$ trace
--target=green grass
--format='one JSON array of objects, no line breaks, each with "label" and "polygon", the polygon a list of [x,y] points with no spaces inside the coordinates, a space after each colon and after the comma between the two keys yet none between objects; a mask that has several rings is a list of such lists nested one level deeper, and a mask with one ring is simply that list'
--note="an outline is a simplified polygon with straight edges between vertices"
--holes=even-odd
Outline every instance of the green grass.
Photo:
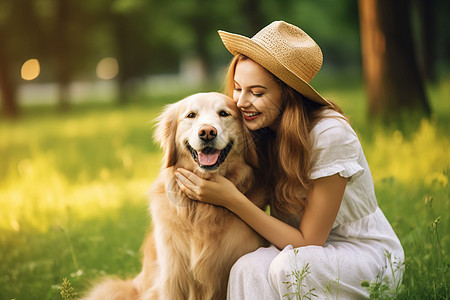
[{"label": "green grass", "polygon": [[[104,104],[78,105],[69,113],[59,114],[47,107],[28,107],[22,118],[13,122],[0,119],[0,299],[61,299],[60,288],[65,277],[76,292],[83,292],[95,278],[107,275],[132,276],[138,273],[140,268],[139,248],[150,223],[145,193],[159,170],[161,152],[152,141],[152,121],[160,112],[163,104],[180,99],[180,94],[161,98],[150,97],[144,101],[123,107]],[[436,113],[430,121],[409,125],[409,130],[402,132],[392,127],[369,124],[365,116],[364,93],[357,83],[347,87],[337,84],[327,86],[324,95],[335,99],[351,117],[353,126],[359,134],[373,174],[379,204],[402,241],[407,259],[402,291],[398,299],[449,299],[448,281],[449,277],[450,224],[448,213],[450,209],[449,175],[450,161],[450,79],[428,90]]]}]

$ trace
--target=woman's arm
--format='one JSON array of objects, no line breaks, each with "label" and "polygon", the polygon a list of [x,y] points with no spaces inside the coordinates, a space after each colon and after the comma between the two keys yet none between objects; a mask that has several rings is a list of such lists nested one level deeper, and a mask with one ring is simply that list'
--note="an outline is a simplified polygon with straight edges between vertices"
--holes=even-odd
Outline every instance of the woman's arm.
[{"label": "woman's arm", "polygon": [[323,245],[327,238],[331,229],[339,209],[347,181],[347,179],[341,177],[337,174],[329,177],[320,178],[313,181],[313,186],[307,197],[307,205],[304,210],[299,228],[293,227],[267,214],[260,209],[241,193],[237,189],[230,181],[223,177],[216,175],[210,180],[203,179],[188,171],[181,169],[177,175],[177,181],[181,189],[192,199],[225,207],[234,213],[238,216],[258,233],[278,248],[281,249],[288,245],[295,247],[311,245]]}]

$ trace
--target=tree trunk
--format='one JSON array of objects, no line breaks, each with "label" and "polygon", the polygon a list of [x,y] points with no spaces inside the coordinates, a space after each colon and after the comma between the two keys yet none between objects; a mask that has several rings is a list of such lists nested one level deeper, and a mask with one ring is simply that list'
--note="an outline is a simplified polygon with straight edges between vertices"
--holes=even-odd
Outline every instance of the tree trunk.
[{"label": "tree trunk", "polygon": [[202,85],[207,85],[210,78],[212,78],[212,73],[210,53],[208,49],[208,38],[209,28],[213,27],[214,22],[213,17],[209,11],[211,8],[210,4],[206,5],[200,0],[197,0],[195,5],[200,8],[192,15],[188,17],[187,21],[187,25],[191,27],[193,31],[194,41],[194,47],[195,55],[198,59],[200,63],[200,68],[201,72],[199,80]]},{"label": "tree trunk", "polygon": [[436,42],[435,21],[435,0],[418,0],[418,10],[420,21],[421,32],[420,33],[421,37],[420,41],[422,54],[421,56],[422,70],[423,75],[426,80],[433,82],[436,80],[435,67],[436,47],[435,40]]},{"label": "tree trunk", "polygon": [[58,85],[58,102],[60,110],[67,110],[69,106],[70,98],[69,88],[71,76],[71,63],[69,58],[68,31],[68,17],[70,8],[69,8],[67,0],[56,0],[55,33],[54,46],[56,65],[55,67],[56,71],[56,77]]},{"label": "tree trunk", "polygon": [[[256,34],[258,32],[264,27],[267,25],[261,9],[261,2],[258,0],[245,0],[242,4],[242,8],[246,15],[247,19],[249,23],[252,34]],[[279,2],[282,3],[282,1]]]},{"label": "tree trunk", "polygon": [[202,86],[207,85],[210,78],[212,78],[212,71],[210,67],[210,57],[209,52],[207,48],[207,32],[208,34],[207,26],[197,23],[193,27],[195,34],[195,43],[194,48],[197,56],[200,61],[201,71],[200,81]]},{"label": "tree trunk", "polygon": [[130,85],[130,81],[136,76],[136,61],[138,58],[136,52],[130,45],[134,45],[134,47],[138,47],[140,45],[137,40],[133,40],[134,36],[130,33],[134,30],[130,22],[131,18],[119,13],[116,13],[111,17],[113,21],[114,35],[116,46],[118,65],[119,63],[119,72],[117,76],[118,94],[117,103],[121,105],[128,104],[131,100],[135,92],[132,85]]},{"label": "tree trunk", "polygon": [[389,120],[398,119],[404,113],[412,113],[421,116],[430,114],[430,107],[425,95],[424,86],[417,64],[411,30],[410,7],[410,0],[399,1],[385,0],[359,0],[363,67],[369,103],[369,116]]},{"label": "tree trunk", "polygon": [[[8,118],[13,118],[18,116],[19,112],[19,108],[17,103],[16,88],[12,78],[10,77],[9,66],[4,47],[0,46],[0,93],[2,108],[2,115]],[[1,44],[4,45],[6,44],[4,38],[0,37]]]}]

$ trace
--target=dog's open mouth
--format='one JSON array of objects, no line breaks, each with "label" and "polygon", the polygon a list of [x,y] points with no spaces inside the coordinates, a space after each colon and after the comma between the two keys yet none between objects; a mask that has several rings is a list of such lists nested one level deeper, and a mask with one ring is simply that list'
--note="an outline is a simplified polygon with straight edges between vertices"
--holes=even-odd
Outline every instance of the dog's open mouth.
[{"label": "dog's open mouth", "polygon": [[190,146],[189,142],[186,142],[186,147],[190,152],[194,160],[202,169],[211,170],[215,170],[224,162],[230,151],[234,143],[229,142],[224,149],[220,150],[213,148],[208,146],[199,151],[197,151]]}]

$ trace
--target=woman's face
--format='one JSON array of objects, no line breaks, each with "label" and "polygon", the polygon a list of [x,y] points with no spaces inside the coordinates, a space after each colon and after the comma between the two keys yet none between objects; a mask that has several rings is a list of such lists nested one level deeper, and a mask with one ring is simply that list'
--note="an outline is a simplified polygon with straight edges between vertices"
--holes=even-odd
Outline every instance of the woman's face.
[{"label": "woman's face", "polygon": [[282,93],[279,85],[268,71],[250,59],[245,59],[237,62],[234,78],[234,90],[233,97],[237,105],[242,111],[246,126],[251,130],[257,130],[266,127],[276,130],[278,123],[278,117],[281,111],[282,99]]}]

